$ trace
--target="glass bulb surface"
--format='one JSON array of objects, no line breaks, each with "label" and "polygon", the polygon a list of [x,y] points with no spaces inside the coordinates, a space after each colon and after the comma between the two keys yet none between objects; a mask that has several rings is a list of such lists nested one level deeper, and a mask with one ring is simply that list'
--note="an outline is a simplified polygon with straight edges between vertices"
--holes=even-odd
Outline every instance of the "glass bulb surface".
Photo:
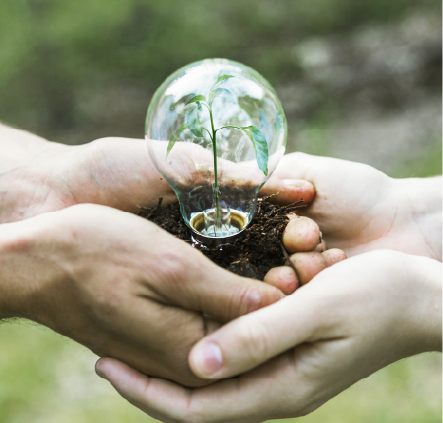
[{"label": "glass bulb surface", "polygon": [[279,160],[284,154],[287,137],[287,123],[282,106],[273,88],[258,72],[242,64],[224,59],[207,59],[181,68],[168,77],[155,93],[148,108],[146,123],[146,136],[150,158],[155,166],[177,195],[185,222],[195,233],[208,238],[226,238],[242,231],[252,219],[256,210],[258,192],[275,169]]}]

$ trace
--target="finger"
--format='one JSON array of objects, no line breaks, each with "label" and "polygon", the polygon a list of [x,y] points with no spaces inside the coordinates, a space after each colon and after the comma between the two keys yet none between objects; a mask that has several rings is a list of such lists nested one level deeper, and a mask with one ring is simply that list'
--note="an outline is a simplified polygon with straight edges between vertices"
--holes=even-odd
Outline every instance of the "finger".
[{"label": "finger", "polygon": [[313,176],[320,170],[328,171],[326,169],[333,167],[339,168],[341,163],[345,161],[334,159],[306,154],[307,153],[295,152],[283,156],[273,174],[273,176],[282,180],[290,179],[297,180],[306,180],[315,183]]},{"label": "finger", "polygon": [[314,250],[316,252],[322,253],[327,250],[327,245],[325,240],[323,238],[322,241],[318,244]]},{"label": "finger", "polygon": [[187,389],[173,382],[150,378],[139,373],[122,363],[115,360],[103,359],[97,363],[96,368],[101,377],[108,379],[120,395],[147,414],[164,422],[186,421],[190,422],[221,423],[234,421],[239,422],[257,423],[272,418],[294,417],[307,403],[306,386],[301,386],[292,396],[289,407],[285,403],[282,408],[276,410],[274,404],[287,395],[287,390],[291,387],[290,383],[294,378],[291,353],[288,353],[271,361],[265,365],[236,379],[224,380],[205,388]]},{"label": "finger", "polygon": [[329,267],[336,263],[337,263],[343,260],[347,259],[347,257],[346,253],[342,250],[335,248],[327,250],[321,253],[326,262],[327,267]]},{"label": "finger", "polygon": [[259,195],[262,197],[272,196],[269,201],[279,205],[287,205],[302,200],[307,204],[311,203],[315,194],[315,189],[313,184],[305,180],[287,178],[289,179],[282,179],[273,175],[266,183],[260,191]]},{"label": "finger", "polygon": [[289,295],[295,292],[299,284],[297,276],[295,272],[291,267],[287,266],[281,266],[270,269],[264,278],[264,282],[273,286],[274,286],[283,292],[284,294]]},{"label": "finger", "polygon": [[260,281],[239,276],[216,265],[202,254],[183,242],[165,237],[164,243],[170,242],[169,250],[178,253],[173,265],[175,266],[174,274],[169,278],[167,274],[162,276],[162,283],[156,288],[167,298],[168,302],[186,309],[205,313],[223,322],[229,321],[235,318],[274,303],[284,297],[283,293],[275,287]]},{"label": "finger", "polygon": [[218,320],[225,322],[272,304],[284,297],[283,292],[276,287],[260,281],[239,276],[233,273],[211,264],[204,273],[194,280],[187,295],[182,297],[181,301],[181,305],[196,311],[200,311],[214,317]]},{"label": "finger", "polygon": [[326,260],[322,254],[317,252],[299,252],[301,253],[296,253],[290,256],[290,259],[296,270],[301,285],[304,285],[310,281],[319,273],[328,267]]},{"label": "finger", "polygon": [[120,395],[132,404],[149,415],[164,422],[175,421],[186,413],[186,408],[191,390],[185,388],[173,382],[162,379],[148,377],[117,360],[108,358],[104,358],[97,361],[95,368],[97,375],[108,380]]},{"label": "finger", "polygon": [[314,340],[323,324],[325,317],[321,314],[322,296],[308,293],[316,290],[307,285],[293,295],[288,296],[275,304],[235,320],[197,343],[191,351],[189,358],[190,367],[198,377],[209,378],[225,378],[245,372],[300,343]]},{"label": "finger", "polygon": [[321,235],[319,227],[313,220],[307,217],[301,216],[290,220],[285,229],[282,236],[282,241],[285,248],[289,253],[304,252],[314,250],[321,240]]}]

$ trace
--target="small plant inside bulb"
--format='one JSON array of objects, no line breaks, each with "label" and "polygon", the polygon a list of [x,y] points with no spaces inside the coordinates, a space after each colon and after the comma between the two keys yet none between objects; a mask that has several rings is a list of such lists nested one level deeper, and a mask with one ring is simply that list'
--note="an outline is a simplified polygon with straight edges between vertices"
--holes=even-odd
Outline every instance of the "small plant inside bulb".
[{"label": "small plant inside bulb", "polygon": [[[228,70],[222,69],[219,73],[218,77],[214,84],[209,91],[208,100],[204,94],[195,95],[184,105],[197,104],[186,116],[186,120],[176,132],[170,137],[165,160],[179,137],[184,130],[189,129],[196,137],[203,137],[204,131],[208,134],[212,142],[214,163],[214,178],[213,187],[214,207],[203,212],[205,225],[203,230],[201,231],[202,235],[209,237],[228,237],[238,233],[241,229],[231,225],[231,211],[229,207],[223,208],[220,201],[220,190],[218,182],[217,159],[217,132],[223,129],[230,128],[244,131],[254,145],[257,163],[261,171],[267,176],[268,172],[268,147],[267,142],[261,131],[257,127],[252,125],[245,127],[241,127],[233,125],[226,125],[220,128],[215,129],[213,115],[213,102],[218,98],[224,99],[228,102],[235,104],[234,97],[230,91],[220,86],[229,79],[235,77]],[[211,127],[209,129],[203,126],[201,115],[203,111],[202,105],[204,105],[209,113]]]},{"label": "small plant inside bulb", "polygon": [[266,80],[252,69],[238,63],[221,59],[212,59],[192,64],[179,70],[169,77],[156,92],[148,110],[146,134],[150,156],[154,164],[176,193],[185,222],[191,229],[194,237],[205,243],[216,240],[216,244],[230,242],[242,233],[252,219],[256,209],[258,192],[283,155],[286,142],[286,122],[283,110],[275,92]]}]

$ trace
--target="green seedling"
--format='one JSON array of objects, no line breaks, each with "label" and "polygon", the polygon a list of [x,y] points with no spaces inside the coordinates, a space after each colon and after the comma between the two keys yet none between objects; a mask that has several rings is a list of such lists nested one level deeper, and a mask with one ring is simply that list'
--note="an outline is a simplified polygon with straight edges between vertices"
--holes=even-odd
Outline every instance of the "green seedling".
[{"label": "green seedling", "polygon": [[[168,144],[166,158],[183,131],[187,129],[191,131],[195,136],[200,138],[204,137],[204,131],[206,131],[212,141],[213,149],[214,171],[214,181],[213,185],[216,205],[215,215],[218,227],[221,222],[219,207],[219,193],[217,167],[217,131],[226,128],[232,128],[244,131],[253,144],[259,169],[267,176],[268,174],[268,146],[265,138],[259,129],[255,126],[240,127],[229,125],[214,129],[212,105],[215,99],[220,98],[235,104],[234,96],[229,90],[220,87],[224,82],[233,77],[228,71],[221,70],[216,82],[209,91],[208,101],[204,95],[195,95],[184,105],[197,104],[187,115],[186,119],[181,126],[171,137]],[[211,127],[211,131],[203,126],[201,116],[203,109],[202,104],[206,107],[209,112]]]}]

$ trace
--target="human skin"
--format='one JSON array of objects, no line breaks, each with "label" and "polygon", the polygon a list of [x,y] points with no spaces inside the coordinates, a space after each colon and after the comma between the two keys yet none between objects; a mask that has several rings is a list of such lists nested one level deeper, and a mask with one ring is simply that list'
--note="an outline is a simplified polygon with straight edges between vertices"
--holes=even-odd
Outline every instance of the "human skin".
[{"label": "human skin", "polygon": [[[441,215],[442,207],[442,177],[394,179],[368,165],[337,159],[314,156],[302,153],[292,153],[283,157],[273,175],[281,181],[297,179],[310,181],[314,184],[316,191],[315,199],[307,209],[301,210],[299,214],[310,217],[318,224],[329,248],[339,248],[345,251],[348,257],[378,249],[391,249],[411,254],[433,258],[442,261],[442,245],[441,241],[442,223]],[[287,205],[289,195],[285,194],[273,197],[274,202]],[[272,177],[269,186],[273,191]],[[265,185],[263,195],[268,194]]]},{"label": "human skin", "polygon": [[[100,360],[97,365],[99,373],[106,376],[121,394],[144,411],[164,421],[222,421],[255,422],[277,417],[296,416],[308,413],[358,380],[397,359],[424,351],[441,348],[441,264],[434,259],[441,260],[441,178],[395,180],[366,165],[339,160],[294,153],[284,157],[274,175],[287,184],[285,178],[305,178],[314,183],[317,192],[313,204],[301,213],[312,218],[318,223],[329,247],[343,248],[348,256],[358,256],[333,265],[316,276],[311,282],[283,301],[258,313],[251,314],[250,318],[267,315],[274,326],[264,325],[259,318],[256,330],[251,319],[250,330],[234,326],[239,322],[250,322],[244,318],[239,319],[197,344],[190,356],[190,362],[197,375],[206,377],[198,351],[214,335],[230,333],[234,342],[221,345],[232,348],[251,341],[252,351],[245,349],[246,357],[230,357],[231,368],[212,377],[222,377],[243,372],[277,354],[297,345],[295,350],[265,364],[233,381],[221,381],[206,390],[184,392],[179,386],[145,378],[118,361]],[[315,296],[317,287],[319,292],[331,293],[326,304]],[[329,322],[336,315],[340,316],[339,324],[331,324],[331,331],[327,332]],[[277,195],[272,199],[284,205],[288,199]],[[388,248],[410,254],[387,251],[369,252],[381,248]],[[278,276],[275,271],[266,282],[274,283]],[[263,345],[268,354],[254,354]],[[292,383],[300,394],[291,396]],[[313,292],[312,300],[300,294]],[[174,404],[168,403],[168,396],[174,395]],[[355,308],[349,298],[359,299]],[[301,310],[291,318],[290,310]],[[260,387],[253,378],[268,378],[260,380]],[[343,329],[342,335],[337,335],[336,328]],[[397,336],[397,328],[404,328]],[[353,342],[347,342],[351,333]],[[285,408],[277,410],[283,402]],[[429,347],[428,338],[434,343]],[[300,345],[307,341],[313,344]],[[288,379],[287,374],[295,376]]]},{"label": "human skin", "polygon": [[201,377],[224,378],[241,374],[238,378],[222,380],[208,387],[188,389],[169,381],[147,377],[116,360],[102,359],[96,365],[97,373],[108,380],[124,398],[151,416],[164,422],[224,422],[249,423],[281,418],[298,417],[308,414],[359,380],[402,358],[429,351],[441,351],[442,340],[441,281],[442,264],[435,260],[388,250],[380,250],[363,254],[338,263],[321,272],[309,283],[277,303],[230,322],[198,343],[191,352],[190,361],[193,371]]},{"label": "human skin", "polygon": [[109,206],[125,211],[138,212],[140,206],[150,207],[156,205],[159,197],[163,197],[163,204],[167,205],[176,201],[176,196],[151,163],[144,141],[121,138],[105,138],[80,146],[68,146],[48,141],[25,131],[13,129],[0,125],[0,197],[0,223],[22,220],[46,212],[56,211],[79,203],[91,203]]},{"label": "human skin", "polygon": [[[144,140],[117,138],[104,138],[82,146],[68,146],[51,142],[30,133],[0,125],[0,223],[8,223],[0,226],[0,318],[23,317],[34,320],[78,341],[99,355],[118,358],[148,374],[172,379],[189,386],[198,386],[209,382],[197,378],[191,373],[187,361],[189,350],[196,341],[220,324],[203,316],[202,311],[223,322],[275,301],[283,294],[269,285],[236,276],[217,267],[192,248],[160,230],[154,225],[140,218],[98,206],[73,206],[84,203],[94,203],[136,213],[141,206],[153,207],[161,196],[165,205],[177,202],[175,194],[152,164]],[[281,185],[291,198],[310,200],[314,194],[313,185],[304,181],[296,181],[287,186],[274,177],[274,186]],[[275,280],[273,284],[278,287],[282,284]]]},{"label": "human skin", "polygon": [[[68,146],[48,141],[25,131],[10,128],[0,124],[0,223],[19,221],[42,213],[60,210],[76,204],[87,203],[99,204],[130,212],[139,212],[140,206],[152,207],[157,205],[159,196],[163,198],[163,205],[177,203],[177,198],[174,192],[155,168],[148,153],[145,140],[122,138],[103,138],[84,145],[76,146]],[[302,199],[309,204],[315,192],[313,185],[307,181],[293,180],[286,183],[274,176],[269,183],[266,195],[279,193],[288,203]],[[174,163],[179,169],[188,153],[187,149],[180,162]],[[245,184],[249,182],[242,180],[228,182]],[[221,159],[220,172],[226,167]],[[205,173],[210,183],[212,178],[210,173]],[[212,163],[212,154],[208,151],[209,162]],[[195,145],[200,155],[202,148]],[[225,173],[227,179],[230,173]]]},{"label": "human skin", "polygon": [[35,321],[71,338],[87,347],[99,356],[118,358],[149,375],[173,379],[187,386],[199,386],[209,383],[192,375],[186,359],[191,348],[197,341],[224,322],[272,303],[283,297],[282,292],[268,284],[238,276],[217,266],[188,244],[175,238],[152,223],[140,217],[103,206],[85,204],[71,207],[61,211],[46,213],[18,222],[0,225],[0,318],[22,317]]},{"label": "human skin", "polygon": [[[280,291],[263,283],[238,277],[217,267],[189,246],[169,235],[144,219],[104,207],[85,205],[73,207],[77,204],[94,203],[132,212],[140,211],[140,206],[155,206],[161,196],[165,205],[176,201],[175,194],[152,165],[144,140],[108,138],[73,147],[50,142],[29,133],[0,125],[0,224],[0,287],[0,318],[23,317],[34,320],[78,341],[99,355],[118,358],[149,374],[174,379],[186,385],[194,386],[209,383],[192,375],[187,362],[187,356],[192,345],[220,323],[203,318],[202,311],[222,322],[275,301],[282,296]],[[286,191],[299,199],[312,199],[314,190],[311,183],[298,182],[296,187],[288,186]]]}]

